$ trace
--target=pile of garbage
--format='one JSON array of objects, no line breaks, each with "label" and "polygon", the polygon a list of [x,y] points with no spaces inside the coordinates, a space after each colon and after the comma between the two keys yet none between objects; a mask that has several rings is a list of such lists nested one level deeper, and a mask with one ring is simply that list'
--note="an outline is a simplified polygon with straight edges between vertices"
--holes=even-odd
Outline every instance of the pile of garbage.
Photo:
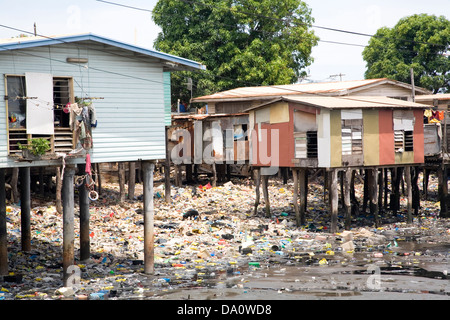
[{"label": "pile of garbage", "polygon": [[[63,287],[62,274],[62,216],[58,214],[53,201],[44,201],[33,207],[31,219],[32,243],[30,252],[22,252],[20,248],[20,206],[12,204],[7,207],[9,267],[10,272],[0,283],[0,299],[129,299],[156,298],[164,291],[180,288],[216,286],[230,277],[250,272],[255,269],[284,265],[295,265],[317,267],[364,265],[377,261],[381,263],[408,263],[418,266],[425,257],[436,259],[436,253],[428,250],[430,244],[450,244],[450,221],[436,218],[439,208],[434,201],[423,202],[420,212],[411,225],[406,224],[402,213],[396,217],[386,216],[383,227],[375,228],[371,216],[353,217],[353,228],[333,234],[329,232],[328,208],[324,203],[323,189],[320,183],[309,185],[307,216],[307,224],[296,227],[292,196],[292,183],[285,185],[275,179],[270,181],[269,191],[272,211],[271,217],[264,217],[262,204],[258,216],[253,216],[255,196],[254,188],[248,180],[234,180],[217,187],[207,183],[179,188],[171,187],[171,203],[165,203],[163,185],[155,187],[155,275],[143,274],[143,239],[142,186],[136,185],[137,199],[118,203],[117,184],[104,185],[100,199],[90,204],[90,231],[91,259],[79,262],[75,251],[77,276],[72,287]],[[78,212],[76,207],[75,234],[75,248],[79,248]],[[438,257],[448,262],[449,252],[444,250]]]}]

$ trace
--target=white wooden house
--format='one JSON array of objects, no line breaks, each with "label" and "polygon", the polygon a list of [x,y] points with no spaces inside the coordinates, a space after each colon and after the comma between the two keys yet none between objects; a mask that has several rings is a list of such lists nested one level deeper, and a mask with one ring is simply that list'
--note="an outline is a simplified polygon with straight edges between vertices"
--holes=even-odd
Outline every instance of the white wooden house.
[{"label": "white wooden house", "polygon": [[[89,33],[49,37],[29,37],[0,40],[0,97],[0,133],[0,185],[5,175],[5,168],[21,167],[22,203],[22,249],[30,250],[29,181],[30,167],[49,166],[64,166],[63,187],[63,218],[64,222],[63,265],[65,271],[74,261],[74,214],[73,193],[75,165],[84,164],[89,160],[94,163],[104,162],[141,161],[144,171],[144,234],[145,272],[153,271],[153,216],[152,173],[154,165],[151,161],[165,158],[165,125],[170,125],[170,72],[181,70],[204,70],[204,66],[198,62],[144,48]],[[25,144],[29,138],[45,138],[51,142],[50,156],[31,161],[22,159],[18,143]],[[0,275],[8,272],[6,238],[5,192],[2,187],[0,194]],[[72,125],[81,119],[72,113],[77,96],[80,100],[80,106],[87,101],[92,103],[89,114],[91,122],[78,132]],[[89,210],[85,195],[80,194],[80,219],[88,223]],[[88,228],[80,226],[80,242],[82,247]],[[90,143],[78,144],[81,139]],[[64,272],[65,281],[68,275]]]}]

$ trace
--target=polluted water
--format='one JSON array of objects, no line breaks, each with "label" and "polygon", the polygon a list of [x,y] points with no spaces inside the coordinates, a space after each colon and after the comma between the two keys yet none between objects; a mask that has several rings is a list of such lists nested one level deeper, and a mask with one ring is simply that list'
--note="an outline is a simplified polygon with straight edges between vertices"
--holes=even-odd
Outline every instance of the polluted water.
[{"label": "polluted water", "polygon": [[[257,215],[254,215],[255,189],[250,179],[240,178],[212,187],[211,182],[207,181],[171,188],[170,203],[165,202],[164,183],[156,174],[154,193],[154,274],[144,274],[144,257],[142,185],[136,184],[136,199],[119,202],[119,186],[115,183],[104,183],[99,199],[90,203],[90,259],[79,262],[79,208],[75,207],[75,253],[74,280],[71,286],[64,288],[62,277],[62,215],[57,212],[53,198],[33,199],[31,217],[32,242],[30,252],[21,252],[20,205],[11,203],[7,207],[8,249],[9,274],[0,278],[0,300],[124,300],[197,299],[417,299],[450,299],[450,220],[439,218],[436,177],[430,176],[428,200],[421,200],[421,208],[411,224],[406,223],[406,198],[401,196],[401,209],[395,217],[388,210],[382,214],[380,226],[376,227],[370,213],[362,213],[352,217],[352,227],[344,231],[344,218],[339,212],[337,233],[331,233],[326,194],[321,177],[309,182],[306,224],[297,227],[293,202],[293,183],[289,180],[287,184],[274,177],[269,180],[271,212],[269,217],[265,216],[263,198]],[[356,184],[356,197],[362,201],[363,185]]]}]

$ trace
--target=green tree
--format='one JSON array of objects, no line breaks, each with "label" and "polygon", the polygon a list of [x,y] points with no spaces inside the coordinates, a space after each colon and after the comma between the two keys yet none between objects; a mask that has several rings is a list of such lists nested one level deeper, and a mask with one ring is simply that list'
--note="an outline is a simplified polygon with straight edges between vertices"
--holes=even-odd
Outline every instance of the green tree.
[{"label": "green tree", "polygon": [[186,87],[187,77],[193,78],[195,97],[250,84],[271,85],[293,83],[299,77],[305,75],[304,68],[312,63],[311,50],[317,43],[318,39],[310,29],[312,22],[311,11],[303,1],[296,0],[159,0],[153,11],[153,20],[162,29],[154,44],[155,49],[204,63],[208,70],[204,72],[177,72],[172,75],[172,100],[182,97],[187,102],[191,96]]},{"label": "green tree", "polygon": [[402,19],[392,28],[383,27],[370,39],[369,44],[363,51],[363,59],[367,62],[366,78],[379,78],[384,77],[409,83],[411,82],[410,73],[410,68],[414,68],[414,78],[415,84],[435,92],[450,92],[450,58],[449,54],[450,36],[450,21],[443,16],[438,17],[434,15],[416,14]]}]

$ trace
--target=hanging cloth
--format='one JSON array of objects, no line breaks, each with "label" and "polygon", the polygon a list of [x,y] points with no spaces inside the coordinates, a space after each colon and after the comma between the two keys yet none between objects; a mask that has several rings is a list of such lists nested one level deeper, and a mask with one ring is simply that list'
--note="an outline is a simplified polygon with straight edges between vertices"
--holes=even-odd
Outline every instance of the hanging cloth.
[{"label": "hanging cloth", "polygon": [[90,154],[86,154],[86,160],[85,173],[91,175],[91,165]]}]

